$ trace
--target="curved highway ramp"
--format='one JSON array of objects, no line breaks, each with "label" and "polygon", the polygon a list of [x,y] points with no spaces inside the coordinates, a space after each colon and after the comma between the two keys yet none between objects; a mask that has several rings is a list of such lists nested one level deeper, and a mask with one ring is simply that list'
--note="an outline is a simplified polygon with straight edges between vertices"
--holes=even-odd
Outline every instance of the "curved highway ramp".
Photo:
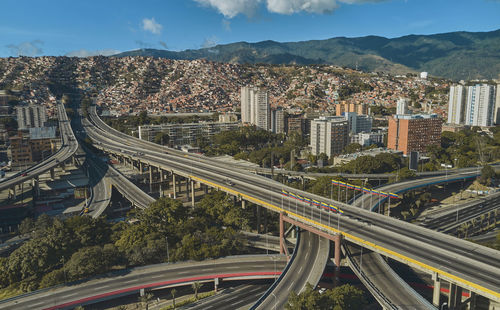
[{"label": "curved highway ramp", "polygon": [[301,240],[297,251],[297,255],[285,275],[273,290],[267,294],[266,298],[260,302],[256,309],[283,309],[288,300],[289,294],[293,291],[298,294],[304,289],[307,283],[316,286],[323,274],[324,269],[329,258],[330,244],[329,240],[307,231],[301,231]]},{"label": "curved highway ramp", "polygon": [[212,282],[217,278],[221,280],[231,280],[254,279],[273,278],[280,274],[287,262],[286,255],[249,255],[247,256],[237,256],[199,262],[187,262],[172,264],[164,264],[137,268],[105,277],[96,278],[83,283],[57,287],[33,292],[6,300],[0,302],[0,309],[69,309],[77,306],[90,304],[124,295],[137,293],[141,289],[151,289],[163,287],[187,285],[196,282]]}]

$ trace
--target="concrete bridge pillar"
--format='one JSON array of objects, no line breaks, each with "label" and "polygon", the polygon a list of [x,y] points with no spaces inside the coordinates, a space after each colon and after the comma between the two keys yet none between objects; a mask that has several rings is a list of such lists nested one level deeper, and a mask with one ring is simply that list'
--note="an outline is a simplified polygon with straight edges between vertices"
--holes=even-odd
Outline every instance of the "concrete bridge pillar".
[{"label": "concrete bridge pillar", "polygon": [[259,205],[257,205],[257,212],[256,216],[257,220],[257,233],[260,233],[261,217],[261,206]]},{"label": "concrete bridge pillar", "polygon": [[193,180],[190,180],[191,190],[191,202],[193,208],[195,205],[195,184]]},{"label": "concrete bridge pillar", "polygon": [[450,283],[449,290],[448,306],[450,310],[456,310],[460,309],[461,302],[462,296],[462,288],[453,283]]},{"label": "concrete bridge pillar", "polygon": [[139,172],[142,174],[144,170],[144,167],[142,162],[140,160],[139,163]]},{"label": "concrete bridge pillar", "polygon": [[433,294],[433,298],[432,302],[435,307],[439,307],[440,305],[440,301],[441,283],[441,279],[440,279],[438,274],[437,273],[433,273],[432,275],[432,279],[434,282]]},{"label": "concrete bridge pillar", "polygon": [[283,214],[284,213],[280,212],[279,229],[280,250],[280,254],[284,254],[286,251],[285,247],[286,247],[285,243],[284,228]]},{"label": "concrete bridge pillar", "polygon": [[246,209],[246,204],[245,200],[242,199],[241,202],[242,209]]},{"label": "concrete bridge pillar", "polygon": [[150,193],[154,192],[153,191],[152,187],[153,185],[153,166],[150,165],[149,168],[149,185]]},{"label": "concrete bridge pillar", "polygon": [[176,189],[177,188],[176,184],[177,186],[176,181],[176,177],[174,173],[172,171],[172,179],[173,193],[173,197],[174,199],[178,198],[176,196]]},{"label": "concrete bridge pillar", "polygon": [[341,260],[341,239],[342,239],[340,234],[337,234],[334,238],[335,249],[334,250],[334,261],[335,265],[334,280],[334,285],[338,287],[339,281],[340,268]]},{"label": "concrete bridge pillar", "polygon": [[71,158],[72,160],[72,164],[73,166],[77,166],[77,161],[75,157],[76,156],[72,156]]},{"label": "concrete bridge pillar", "polygon": [[50,177],[52,181],[55,179],[55,173],[54,168],[51,168],[50,171]]},{"label": "concrete bridge pillar", "polygon": [[39,181],[39,177],[37,176],[32,179],[33,194],[35,197],[39,197],[40,195]]},{"label": "concrete bridge pillar", "polygon": [[13,198],[14,200],[18,197],[16,195],[16,191],[15,184],[10,190],[12,194],[11,198],[12,196],[12,200]]}]

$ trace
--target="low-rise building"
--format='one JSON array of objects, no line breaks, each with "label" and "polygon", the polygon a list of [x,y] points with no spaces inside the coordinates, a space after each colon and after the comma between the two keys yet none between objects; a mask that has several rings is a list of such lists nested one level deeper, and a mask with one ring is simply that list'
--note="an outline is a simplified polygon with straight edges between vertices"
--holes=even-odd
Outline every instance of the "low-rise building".
[{"label": "low-rise building", "polygon": [[164,133],[168,135],[169,139],[169,146],[196,145],[199,139],[207,139],[207,141],[216,134],[225,131],[237,129],[240,126],[238,122],[221,123],[219,122],[201,122],[199,123],[175,124],[147,125],[139,126],[138,129],[139,138],[143,140],[154,141],[155,136],[159,133]]}]

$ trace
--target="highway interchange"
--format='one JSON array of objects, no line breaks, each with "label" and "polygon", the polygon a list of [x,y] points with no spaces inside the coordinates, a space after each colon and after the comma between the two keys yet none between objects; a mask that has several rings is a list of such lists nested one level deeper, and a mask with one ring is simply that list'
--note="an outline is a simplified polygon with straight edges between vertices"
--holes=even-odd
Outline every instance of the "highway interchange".
[{"label": "highway interchange", "polygon": [[[332,201],[341,207],[345,212],[337,226],[331,223],[337,219],[337,215],[305,205],[281,196],[281,190],[295,191],[271,180],[245,173],[235,169],[228,169],[227,165],[220,167],[216,162],[196,156],[180,156],[169,149],[165,155],[165,148],[158,152],[158,147],[114,131],[105,125],[93,112],[91,116],[93,123],[102,129],[102,135],[98,135],[97,147],[122,156],[134,158],[138,152],[144,153],[139,159],[144,163],[170,171],[174,170],[178,174],[242,197],[247,200],[258,203],[277,212],[287,212],[290,216],[331,233],[341,232],[345,239],[430,273],[436,272],[446,279],[495,300],[500,300],[498,289],[500,285],[500,263],[497,258],[498,252],[490,249],[377,214]],[[477,172],[460,173],[461,178],[473,177]],[[301,195],[325,201],[326,199],[303,192]],[[230,188],[223,185],[228,178],[236,184]],[[434,181],[431,177],[420,181],[422,186]],[[406,188],[406,183],[402,182],[399,186]]]}]

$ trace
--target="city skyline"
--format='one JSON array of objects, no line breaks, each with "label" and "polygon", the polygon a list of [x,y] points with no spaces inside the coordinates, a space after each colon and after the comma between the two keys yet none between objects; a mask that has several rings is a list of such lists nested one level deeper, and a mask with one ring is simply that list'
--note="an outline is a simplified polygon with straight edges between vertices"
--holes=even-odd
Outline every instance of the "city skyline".
[{"label": "city skyline", "polygon": [[[428,34],[458,31],[490,31],[500,28],[494,14],[500,10],[500,1],[478,0],[472,7],[469,1],[436,1],[394,0],[390,1],[324,0],[318,1],[306,0],[290,1],[268,0],[236,1],[208,0],[168,1],[168,3],[153,0],[141,3],[110,1],[104,3],[93,1],[77,3],[52,0],[50,5],[33,1],[24,1],[23,5],[11,0],[5,0],[0,20],[0,57],[24,55],[28,56],[61,55],[73,56],[108,55],[141,48],[152,48],[174,50],[194,49],[241,41],[256,42],[266,40],[273,40],[282,42],[329,38],[341,36],[353,37],[376,35],[390,38],[413,34]],[[469,21],[465,27],[462,22],[465,17]]]}]

